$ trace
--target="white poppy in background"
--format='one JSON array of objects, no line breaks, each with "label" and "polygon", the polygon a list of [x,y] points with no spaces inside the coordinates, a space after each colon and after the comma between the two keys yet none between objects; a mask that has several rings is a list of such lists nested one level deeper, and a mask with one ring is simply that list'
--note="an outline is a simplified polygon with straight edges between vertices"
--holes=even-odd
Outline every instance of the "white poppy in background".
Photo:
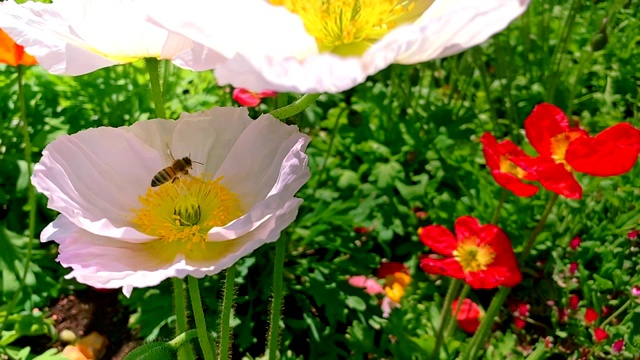
[{"label": "white poppy in background", "polygon": [[225,58],[215,52],[193,43],[190,39],[169,32],[146,21],[147,10],[157,5],[154,0],[56,0],[51,4],[29,1],[21,5],[11,0],[0,3],[0,27],[37,59],[40,65],[53,74],[79,75],[88,73],[104,67],[131,62],[148,57],[171,60],[178,54],[189,60],[189,66],[181,62],[176,62],[180,67],[195,68],[203,62],[210,66]]},{"label": "white poppy in background", "polygon": [[[270,0],[242,0],[246,5],[246,17],[240,21],[236,18],[212,20],[214,0],[184,0],[178,3],[166,0],[158,0],[161,5],[149,10],[150,18],[153,23],[189,38],[207,48],[216,49],[229,60],[213,65],[218,82],[257,91],[268,90],[306,93],[343,91],[363,82],[367,77],[385,68],[392,63],[413,64],[454,54],[481,43],[503,29],[526,9],[530,0]],[[254,26],[254,19],[273,19],[268,26],[269,31],[287,34],[280,37],[264,36],[265,27]]]},{"label": "white poppy in background", "polygon": [[[177,121],[157,119],[136,123],[130,127],[90,129],[56,139],[44,149],[42,158],[35,168],[31,183],[49,198],[48,206],[61,213],[41,234],[41,241],[56,241],[59,245],[59,262],[73,271],[67,276],[97,288],[121,288],[128,297],[134,288],[153,286],[170,277],[203,276],[218,273],[262,245],[277,240],[280,232],[294,220],[302,200],[293,196],[310,177],[305,152],[309,139],[294,126],[285,125],[268,114],[251,121],[245,108],[215,108],[198,114],[183,114]],[[155,187],[150,186],[155,174],[173,163],[168,149],[178,158],[190,157],[193,167],[189,174]]]}]

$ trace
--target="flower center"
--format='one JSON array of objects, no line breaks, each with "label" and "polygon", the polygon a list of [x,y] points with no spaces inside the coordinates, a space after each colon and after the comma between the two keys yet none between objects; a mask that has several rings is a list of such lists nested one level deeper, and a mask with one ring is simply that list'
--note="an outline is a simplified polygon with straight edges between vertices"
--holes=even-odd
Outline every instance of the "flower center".
[{"label": "flower center", "polygon": [[505,155],[501,155],[499,161],[500,171],[504,173],[508,173],[513,175],[519,178],[519,179],[523,179],[527,176],[527,172],[508,159]]},{"label": "flower center", "polygon": [[219,183],[222,177],[215,180],[190,176],[185,176],[174,182],[168,182],[158,187],[149,187],[145,195],[139,197],[141,208],[132,210],[135,216],[132,221],[140,231],[152,236],[158,237],[163,242],[178,242],[184,244],[190,250],[193,244],[200,244],[203,248],[207,239],[207,234],[212,227],[225,225],[243,214],[237,195],[233,193]]},{"label": "flower center", "polygon": [[331,52],[341,55],[361,55],[374,43],[395,27],[405,23],[412,23],[422,15],[434,0],[270,0],[271,4],[282,6],[301,17],[309,34],[315,38],[320,52]]},{"label": "flower center", "polygon": [[401,272],[397,272],[386,276],[384,289],[386,294],[390,299],[396,303],[399,303],[401,299],[405,292],[404,288],[405,289],[411,281],[411,276],[407,274]]},{"label": "flower center", "polygon": [[478,246],[476,238],[470,238],[461,242],[453,253],[454,257],[459,263],[465,272],[484,271],[492,263],[496,255],[493,249],[489,245],[485,244]]},{"label": "flower center", "polygon": [[563,164],[568,171],[572,171],[571,166],[566,162],[565,158],[566,152],[570,143],[574,140],[582,135],[582,133],[578,131],[572,131],[558,134],[551,138],[551,150],[552,154],[551,156],[555,162]]}]

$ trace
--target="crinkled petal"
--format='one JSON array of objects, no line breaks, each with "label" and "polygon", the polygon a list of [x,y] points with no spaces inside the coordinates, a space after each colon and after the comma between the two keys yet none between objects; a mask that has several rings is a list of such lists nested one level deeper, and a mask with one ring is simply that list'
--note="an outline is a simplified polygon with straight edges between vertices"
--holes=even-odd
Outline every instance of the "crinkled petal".
[{"label": "crinkled petal", "polygon": [[498,267],[492,267],[483,271],[467,272],[466,274],[465,281],[474,289],[492,289],[501,286],[511,287],[517,285],[521,280],[521,276],[520,272],[512,272],[511,269]]},{"label": "crinkled petal", "polygon": [[449,229],[440,225],[431,225],[421,228],[419,231],[420,240],[433,251],[439,254],[447,256],[452,256],[453,251],[455,250],[458,244],[456,239]]},{"label": "crinkled petal", "polygon": [[428,257],[423,257],[420,261],[420,266],[422,270],[429,274],[445,275],[451,277],[458,279],[465,279],[465,274],[462,268],[458,262],[454,258],[436,259]]},{"label": "crinkled petal", "polygon": [[287,126],[269,115],[263,115],[252,123],[239,137],[223,163],[216,171],[214,178],[223,176],[222,184],[238,195],[244,209],[248,209],[247,213],[224,227],[213,227],[207,237],[212,241],[222,241],[235,238],[251,230],[267,219],[296,193],[310,176],[307,164],[307,157],[304,151],[311,138],[299,132],[296,126]]},{"label": "crinkled petal", "polygon": [[[343,57],[331,54],[318,54],[315,40],[307,34],[300,19],[282,7],[269,5],[264,0],[251,4],[255,11],[247,12],[245,18],[218,19],[211,22],[210,15],[215,5],[205,0],[190,0],[188,4],[171,10],[162,7],[151,11],[150,17],[157,24],[187,37],[204,46],[224,54],[229,60],[220,64],[211,64],[219,83],[259,91],[263,90],[288,91],[303,93],[324,92],[340,92],[363,82],[368,76],[376,73],[393,63],[411,64],[448,56],[480,43],[504,28],[528,6],[528,0],[490,0],[486,1],[460,0],[445,2],[437,2],[414,23],[396,28],[375,44],[361,57]],[[246,28],[260,29],[260,40],[256,42],[256,34]],[[238,29],[230,36],[220,36],[229,34],[229,29]],[[244,0],[239,7],[253,2]],[[194,12],[193,7],[202,10]]]},{"label": "crinkled petal", "polygon": [[570,143],[566,151],[565,159],[570,166],[577,171],[595,176],[612,176],[624,174],[629,171],[635,164],[638,158],[640,151],[640,130],[628,123],[620,123],[606,129],[594,137],[580,137]]},{"label": "crinkled petal", "polygon": [[460,216],[456,221],[454,225],[455,234],[458,242],[471,238],[476,237],[479,232],[481,228],[479,221],[475,218],[471,216]]},{"label": "crinkled petal", "polygon": [[538,158],[527,164],[537,176],[540,183],[546,189],[571,199],[582,199],[582,189],[573,174],[566,169],[564,165],[560,163],[556,163],[551,159]]},{"label": "crinkled petal", "polygon": [[538,187],[535,185],[525,183],[517,177],[511,174],[498,171],[492,171],[492,175],[496,182],[503,187],[512,192],[517,196],[525,197],[529,197],[535,195],[538,191]]},{"label": "crinkled petal", "polygon": [[111,238],[92,234],[72,224],[64,217],[54,229],[48,230],[46,240],[53,239],[60,243],[58,260],[63,266],[72,268],[72,272],[67,276],[88,285],[100,288],[123,288],[124,295],[129,296],[134,288],[139,288],[153,286],[170,277],[183,278],[188,275],[199,277],[216,274],[235,263],[242,257],[250,253],[263,244],[277,240],[281,231],[295,219],[298,208],[302,201],[298,199],[291,199],[284,207],[253,231],[237,239],[225,242],[207,243],[204,248],[194,247],[190,253],[184,254],[174,251],[183,247],[156,241],[139,244],[124,242]]},{"label": "crinkled petal", "polygon": [[542,157],[549,157],[552,155],[551,140],[556,135],[566,132],[570,130],[568,119],[561,109],[553,105],[546,103],[542,103],[535,106],[530,115],[525,120],[524,125],[527,137],[529,141]]},{"label": "crinkled petal", "polygon": [[249,107],[254,107],[260,104],[262,98],[258,96],[258,94],[243,88],[237,88],[233,90],[232,98],[242,106]]},{"label": "crinkled petal", "polygon": [[483,145],[483,153],[487,166],[492,170],[500,170],[500,156],[501,154],[499,148],[498,143],[496,139],[490,132],[486,132],[480,139]]},{"label": "crinkled petal", "polygon": [[170,59],[179,53],[184,53],[192,47],[192,40],[176,34],[169,36],[169,32],[146,21],[146,12],[149,8],[158,6],[154,0],[89,0],[84,1],[58,0],[51,4],[29,2],[19,5],[10,0],[0,4],[0,26],[31,53],[45,69],[55,74],[80,75],[108,66],[125,63],[148,57]]},{"label": "crinkled petal", "polygon": [[47,146],[40,161],[34,168],[32,184],[49,198],[48,207],[58,211],[79,227],[99,235],[125,238],[146,241],[153,238],[133,229],[130,219],[131,209],[138,207],[138,196],[146,191],[154,174],[164,166],[158,153],[131,134],[121,129],[103,127],[82,131],[72,136],[62,136]]}]

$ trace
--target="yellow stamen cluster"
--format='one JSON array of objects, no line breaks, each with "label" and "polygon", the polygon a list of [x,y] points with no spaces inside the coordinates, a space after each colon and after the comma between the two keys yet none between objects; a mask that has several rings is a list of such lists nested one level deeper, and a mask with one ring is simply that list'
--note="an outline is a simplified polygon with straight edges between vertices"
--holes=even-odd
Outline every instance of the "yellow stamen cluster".
[{"label": "yellow stamen cluster", "polygon": [[461,242],[453,253],[454,257],[462,267],[465,272],[473,272],[486,270],[488,266],[492,263],[496,255],[493,249],[487,244],[478,245],[476,238],[470,238]]},{"label": "yellow stamen cluster", "polygon": [[393,302],[399,303],[401,298],[405,295],[405,289],[411,281],[411,276],[407,274],[399,272],[392,274],[386,276],[384,289],[387,297],[389,297]]},{"label": "yellow stamen cluster", "polygon": [[391,30],[401,24],[414,22],[431,4],[434,0],[269,0],[272,4],[286,7],[290,11],[301,17],[308,33],[316,39],[319,51],[324,52],[331,52],[341,55],[359,55],[365,52],[367,48],[380,39]]},{"label": "yellow stamen cluster", "polygon": [[505,156],[500,156],[499,164],[501,173],[502,172],[511,174],[521,179],[522,179],[528,174],[525,170],[521,168],[511,161]]},{"label": "yellow stamen cluster", "polygon": [[551,138],[551,149],[552,153],[551,157],[558,163],[562,163],[569,172],[573,171],[570,165],[566,162],[565,158],[566,152],[570,143],[577,138],[581,136],[580,132],[575,131],[571,132],[561,133]]},{"label": "yellow stamen cluster", "polygon": [[168,182],[158,187],[148,189],[144,196],[140,196],[139,200],[142,207],[133,211],[135,215],[132,221],[141,232],[157,237],[162,241],[168,243],[178,242],[186,246],[189,251],[194,243],[204,248],[208,231],[215,226],[222,226],[237,218],[243,214],[237,195],[233,193],[219,183],[222,178],[211,180],[190,176],[185,176],[174,182]]}]

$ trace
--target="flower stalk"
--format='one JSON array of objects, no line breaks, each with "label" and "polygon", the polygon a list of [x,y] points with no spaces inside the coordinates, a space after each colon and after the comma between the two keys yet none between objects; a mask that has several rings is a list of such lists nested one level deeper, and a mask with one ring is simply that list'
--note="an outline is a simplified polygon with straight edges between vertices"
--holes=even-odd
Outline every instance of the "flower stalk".
[{"label": "flower stalk", "polygon": [[150,85],[155,108],[156,116],[159,118],[166,119],[165,105],[162,93],[162,89],[159,78],[159,63],[158,59],[154,58],[145,58],[145,63],[149,74],[150,80]]},{"label": "flower stalk", "polygon": [[225,281],[223,294],[223,301],[221,309],[220,328],[219,357],[221,359],[229,358],[230,332],[230,319],[233,306],[235,291],[235,285],[236,265],[234,264],[225,271]]},{"label": "flower stalk", "polygon": [[278,109],[271,111],[269,114],[280,120],[284,120],[300,113],[306,109],[310,106],[319,98],[321,94],[306,94],[293,103]]},{"label": "flower stalk", "polygon": [[[185,301],[186,297],[186,293],[184,289],[184,280],[177,278],[172,278],[173,289],[174,293],[174,312],[176,316],[176,339],[187,332],[187,313]],[[195,356],[192,349],[187,340],[184,340],[184,344],[188,346],[180,346],[178,352],[178,360],[194,360]]]},{"label": "flower stalk", "polygon": [[204,313],[201,301],[201,297],[199,287],[198,280],[190,275],[188,278],[189,295],[190,295],[194,318],[196,323],[196,327],[199,343],[205,360],[215,360],[215,351],[208,335]]},{"label": "flower stalk", "polygon": [[444,299],[442,308],[438,322],[437,330],[436,335],[436,340],[433,351],[432,356],[434,358],[439,358],[439,353],[441,345],[443,340],[444,330],[451,318],[449,310],[454,299],[458,293],[462,284],[461,282],[453,278],[450,283],[449,287]]},{"label": "flower stalk", "polygon": [[280,334],[280,319],[283,296],[283,282],[284,264],[287,242],[285,236],[276,241],[276,252],[274,264],[273,289],[269,332],[268,345],[268,349],[269,359],[276,359]]}]

